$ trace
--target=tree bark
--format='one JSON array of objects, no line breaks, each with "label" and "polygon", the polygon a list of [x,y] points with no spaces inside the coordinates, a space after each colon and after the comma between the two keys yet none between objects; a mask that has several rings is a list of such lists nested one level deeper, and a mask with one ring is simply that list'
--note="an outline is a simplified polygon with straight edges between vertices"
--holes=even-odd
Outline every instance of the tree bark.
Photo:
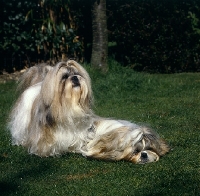
[{"label": "tree bark", "polygon": [[93,38],[92,49],[91,64],[92,66],[102,70],[102,71],[106,72],[108,68],[107,64],[108,48],[108,41],[107,26],[106,7],[106,0],[95,0],[92,11],[92,20]]}]

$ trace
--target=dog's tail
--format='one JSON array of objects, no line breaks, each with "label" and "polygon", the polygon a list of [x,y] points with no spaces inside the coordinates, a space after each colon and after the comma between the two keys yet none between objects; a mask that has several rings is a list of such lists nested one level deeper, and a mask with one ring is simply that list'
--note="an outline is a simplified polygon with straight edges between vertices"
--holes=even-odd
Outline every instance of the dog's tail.
[{"label": "dog's tail", "polygon": [[52,68],[50,65],[43,63],[41,64],[36,65],[32,67],[31,67],[26,71],[25,72],[19,80],[18,82],[18,86],[17,91],[22,92],[28,88],[29,87],[36,84],[37,83],[42,82],[49,70],[53,69]]}]

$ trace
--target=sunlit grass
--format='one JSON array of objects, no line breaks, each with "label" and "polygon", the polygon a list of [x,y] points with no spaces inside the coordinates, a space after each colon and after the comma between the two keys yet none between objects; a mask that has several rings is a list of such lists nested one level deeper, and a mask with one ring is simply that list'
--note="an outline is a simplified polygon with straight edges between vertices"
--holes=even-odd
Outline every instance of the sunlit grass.
[{"label": "sunlit grass", "polygon": [[28,154],[26,150],[21,147],[11,146],[9,131],[6,130],[6,122],[9,111],[15,98],[15,86],[14,82],[4,84],[0,84],[0,191],[1,195],[88,195],[135,195],[139,196],[162,195],[189,195],[198,195],[200,191],[200,164],[199,148],[200,134],[200,74],[196,73],[188,73],[168,75],[137,73],[127,68],[122,68],[114,62],[110,62],[110,71],[105,74],[100,73],[87,66],[86,67],[91,76],[95,100],[94,107],[95,112],[101,116],[125,119],[138,123],[144,123],[149,125],[153,128],[164,138],[168,141],[172,149],[170,153],[163,157],[159,162],[143,165],[135,165],[131,163],[123,161],[117,162],[110,162],[88,159],[77,154],[67,154],[60,157],[50,158],[42,158]]}]

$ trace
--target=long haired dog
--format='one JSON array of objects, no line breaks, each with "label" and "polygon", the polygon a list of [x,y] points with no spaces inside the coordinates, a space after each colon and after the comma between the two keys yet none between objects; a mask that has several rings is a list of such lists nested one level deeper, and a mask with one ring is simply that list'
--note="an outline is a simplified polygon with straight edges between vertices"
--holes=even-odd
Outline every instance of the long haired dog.
[{"label": "long haired dog", "polygon": [[46,65],[40,65],[32,67],[23,75],[20,84],[21,94],[16,102],[10,115],[9,128],[11,132],[13,144],[24,146],[28,148],[29,153],[38,155],[42,157],[59,155],[68,152],[82,153],[84,156],[109,160],[127,160],[136,163],[145,163],[158,161],[160,156],[162,156],[169,151],[168,145],[154,132],[148,128],[131,123],[127,121],[107,119],[94,115],[91,109],[92,97],[91,83],[89,75],[83,67],[73,60],[65,62],[60,62],[54,67]]}]

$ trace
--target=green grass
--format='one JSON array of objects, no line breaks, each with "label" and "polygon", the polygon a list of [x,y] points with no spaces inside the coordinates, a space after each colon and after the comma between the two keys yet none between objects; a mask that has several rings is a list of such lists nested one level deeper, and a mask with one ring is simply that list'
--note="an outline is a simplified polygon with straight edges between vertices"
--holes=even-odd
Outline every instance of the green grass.
[{"label": "green grass", "polygon": [[112,196],[125,195],[148,196],[154,195],[159,196],[163,195],[176,196],[186,195],[191,196],[200,194],[200,158],[199,154],[200,128],[200,73],[187,73],[168,75],[137,73],[127,68],[122,68],[116,65],[112,62],[110,65],[110,71],[105,75],[88,67],[87,68],[91,76],[95,100],[94,109],[97,114],[103,116],[124,119],[139,123],[144,123],[152,126],[161,136],[167,140],[172,148],[171,152],[162,158],[159,162],[143,165],[135,165],[131,163],[123,161],[117,162],[109,162],[87,159],[78,154],[67,154],[60,157],[52,158],[41,158],[33,155],[29,155],[26,150],[21,147],[12,146],[9,133],[6,127],[7,116],[10,109],[15,98],[15,91],[16,85],[12,82],[4,84],[0,84],[0,191],[1,195],[86,195],[90,196],[107,195]]}]

